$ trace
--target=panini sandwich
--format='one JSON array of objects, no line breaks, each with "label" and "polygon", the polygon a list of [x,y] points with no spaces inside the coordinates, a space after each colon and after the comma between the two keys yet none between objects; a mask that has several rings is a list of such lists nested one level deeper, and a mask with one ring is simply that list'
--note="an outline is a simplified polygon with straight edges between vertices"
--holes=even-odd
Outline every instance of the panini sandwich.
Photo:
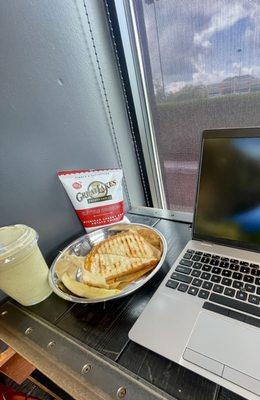
[{"label": "panini sandwich", "polygon": [[85,269],[91,273],[100,275],[105,278],[107,282],[115,281],[126,275],[131,275],[141,270],[145,273],[154,267],[158,263],[161,254],[160,250],[146,241],[143,236],[136,231],[129,230],[112,236],[108,239],[96,245],[87,256],[85,262]]}]

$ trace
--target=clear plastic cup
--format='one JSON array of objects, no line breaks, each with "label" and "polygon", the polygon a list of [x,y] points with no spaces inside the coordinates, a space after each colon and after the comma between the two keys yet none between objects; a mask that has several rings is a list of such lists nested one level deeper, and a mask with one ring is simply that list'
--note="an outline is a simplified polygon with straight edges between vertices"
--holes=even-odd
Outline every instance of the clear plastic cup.
[{"label": "clear plastic cup", "polygon": [[52,291],[48,283],[48,276],[49,270],[47,265],[38,246],[38,233],[33,229],[24,225],[13,225],[0,228],[0,289],[23,305],[28,306],[36,304],[44,300],[50,295]]}]

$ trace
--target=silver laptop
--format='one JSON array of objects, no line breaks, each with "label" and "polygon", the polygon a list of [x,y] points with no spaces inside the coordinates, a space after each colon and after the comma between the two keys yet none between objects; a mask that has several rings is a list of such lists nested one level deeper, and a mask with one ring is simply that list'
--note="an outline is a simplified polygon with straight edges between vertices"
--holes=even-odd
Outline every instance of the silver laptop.
[{"label": "silver laptop", "polygon": [[178,258],[129,333],[129,338],[139,344],[231,390],[248,399],[255,400],[260,399],[260,168],[260,128],[247,128],[243,129],[224,129],[203,131],[200,164],[192,237]]}]

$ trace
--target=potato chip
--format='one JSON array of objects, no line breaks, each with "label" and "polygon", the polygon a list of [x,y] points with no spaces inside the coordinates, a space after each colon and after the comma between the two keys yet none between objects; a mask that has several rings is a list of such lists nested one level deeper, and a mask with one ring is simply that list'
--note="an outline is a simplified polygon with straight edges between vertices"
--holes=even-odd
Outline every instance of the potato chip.
[{"label": "potato chip", "polygon": [[90,286],[87,285],[76,281],[69,276],[67,272],[65,272],[62,276],[61,278],[63,283],[70,291],[78,296],[87,298],[92,299],[110,297],[116,295],[120,293],[120,290],[114,289],[103,289]]},{"label": "potato chip", "polygon": [[57,261],[55,271],[59,279],[61,279],[61,276],[66,272],[68,272],[70,276],[75,276],[77,269],[83,265],[84,265],[84,263],[85,257],[82,257],[74,255],[65,254],[64,256]]}]

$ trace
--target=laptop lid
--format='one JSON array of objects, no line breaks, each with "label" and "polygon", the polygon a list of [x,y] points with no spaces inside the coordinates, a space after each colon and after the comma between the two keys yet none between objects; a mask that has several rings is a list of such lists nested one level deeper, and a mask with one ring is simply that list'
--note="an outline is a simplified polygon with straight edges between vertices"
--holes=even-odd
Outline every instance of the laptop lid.
[{"label": "laptop lid", "polygon": [[202,134],[201,152],[193,226],[193,239],[202,240],[225,245],[249,250],[260,251],[260,128],[236,128],[234,129],[224,129],[206,130]]}]

